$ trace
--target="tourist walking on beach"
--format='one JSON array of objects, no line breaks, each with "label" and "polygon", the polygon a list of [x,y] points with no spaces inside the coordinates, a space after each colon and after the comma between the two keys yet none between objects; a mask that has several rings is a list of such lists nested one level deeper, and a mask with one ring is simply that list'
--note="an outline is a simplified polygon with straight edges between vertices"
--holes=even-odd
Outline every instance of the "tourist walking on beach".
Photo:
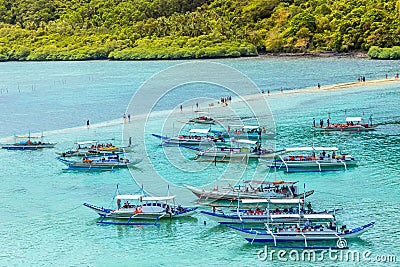
[{"label": "tourist walking on beach", "polygon": [[124,112],[123,119],[123,123],[126,123],[126,114]]},{"label": "tourist walking on beach", "polygon": [[180,105],[180,111],[182,112],[183,107],[184,106]]},{"label": "tourist walking on beach", "polygon": [[131,116],[132,115],[128,114],[128,119],[129,123],[131,120]]},{"label": "tourist walking on beach", "polygon": [[90,126],[90,121],[88,119],[87,121],[86,125],[87,123],[87,127],[89,130]]},{"label": "tourist walking on beach", "polygon": [[317,83],[319,84],[317,85],[319,90],[321,87],[320,83]]}]

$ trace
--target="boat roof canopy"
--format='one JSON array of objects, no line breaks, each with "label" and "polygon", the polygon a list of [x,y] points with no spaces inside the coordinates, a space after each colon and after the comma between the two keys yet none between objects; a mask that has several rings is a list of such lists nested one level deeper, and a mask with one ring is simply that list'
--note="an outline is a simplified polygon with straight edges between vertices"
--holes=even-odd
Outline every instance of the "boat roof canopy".
[{"label": "boat roof canopy", "polygon": [[247,204],[267,203],[278,204],[297,204],[305,202],[302,200],[304,199],[268,199],[264,198],[262,199],[241,199],[242,203]]},{"label": "boat roof canopy", "polygon": [[292,185],[298,182],[296,181],[286,181],[280,180],[269,182],[271,181],[265,181],[251,180],[242,181],[245,183],[254,184],[259,184],[272,185],[276,185],[287,184]]},{"label": "boat roof canopy", "polygon": [[257,129],[261,127],[262,126],[245,126],[242,128],[247,129]]},{"label": "boat roof canopy", "polygon": [[117,199],[123,200],[121,199],[128,200],[138,200],[143,196],[141,195],[118,195],[114,198]]},{"label": "boat roof canopy", "polygon": [[336,147],[292,147],[288,148],[285,148],[286,152],[303,151],[323,151],[327,150],[332,151],[336,151],[340,150]]},{"label": "boat roof canopy", "polygon": [[261,128],[261,126],[251,125],[245,125],[247,126],[241,125],[230,125],[230,127],[239,127],[245,129],[256,129]]},{"label": "boat roof canopy", "polygon": [[89,141],[84,141],[75,143],[79,145],[89,144],[98,143],[98,141],[96,140],[91,140]]},{"label": "boat roof canopy", "polygon": [[175,198],[175,196],[166,196],[162,197],[143,197],[142,200],[145,201],[164,201],[171,200]]},{"label": "boat roof canopy", "polygon": [[209,133],[210,130],[208,129],[192,129],[188,132],[193,133],[198,133],[205,134]]},{"label": "boat roof canopy", "polygon": [[253,145],[257,143],[257,141],[248,140],[244,139],[233,139],[232,142],[242,143],[249,144],[253,144]]},{"label": "boat roof canopy", "polygon": [[346,120],[346,122],[361,122],[362,121],[362,117],[347,117]]},{"label": "boat roof canopy", "polygon": [[303,215],[305,219],[311,219],[309,220],[316,219],[332,219],[334,218],[333,214],[324,213],[322,214],[305,214]]},{"label": "boat roof canopy", "polygon": [[175,198],[175,196],[170,196],[158,197],[152,196],[134,195],[118,195],[114,198],[116,199],[125,200],[140,200],[141,198],[141,201],[164,201],[171,200]]},{"label": "boat roof canopy", "polygon": [[19,138],[29,138],[33,139],[34,138],[38,138],[39,139],[43,137],[44,136],[38,136],[24,135],[18,135],[14,137]]}]

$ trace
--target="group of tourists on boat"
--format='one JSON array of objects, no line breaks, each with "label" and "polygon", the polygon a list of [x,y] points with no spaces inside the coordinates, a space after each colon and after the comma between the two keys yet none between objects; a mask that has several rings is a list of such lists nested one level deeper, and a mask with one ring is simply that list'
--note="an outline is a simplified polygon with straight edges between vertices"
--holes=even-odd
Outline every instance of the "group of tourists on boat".
[{"label": "group of tourists on boat", "polygon": [[317,156],[313,151],[312,155],[305,156],[303,155],[292,155],[282,158],[286,161],[311,161],[329,159],[338,159],[345,160],[348,154],[346,154],[336,155],[334,151],[333,150],[332,154],[328,154],[324,151]]},{"label": "group of tourists on boat", "polygon": [[[312,224],[308,219],[302,227],[298,223],[294,225],[285,226],[283,223],[281,227],[279,227],[275,225],[272,227],[272,232],[276,233],[281,232],[301,232],[324,231],[331,230],[335,231],[336,229],[336,222],[332,223],[331,221],[328,227],[328,225],[324,226],[323,224],[312,225]],[[345,233],[345,230],[343,230],[342,233]]]},{"label": "group of tourists on boat", "polygon": [[243,212],[248,215],[273,215],[300,214],[314,214],[314,212],[312,208],[310,201],[307,205],[307,211],[303,206],[299,208],[301,209],[294,207],[284,208],[282,209],[278,207],[274,209],[270,210],[268,208],[262,209],[261,210],[258,206],[256,209],[249,209]]}]

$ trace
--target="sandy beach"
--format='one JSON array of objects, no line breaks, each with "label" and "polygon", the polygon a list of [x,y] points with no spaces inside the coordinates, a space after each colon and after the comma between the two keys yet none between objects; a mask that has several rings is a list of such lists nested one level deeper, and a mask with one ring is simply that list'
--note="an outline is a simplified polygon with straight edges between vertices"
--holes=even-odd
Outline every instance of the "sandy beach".
[{"label": "sandy beach", "polygon": [[[400,83],[400,79],[396,78],[389,78],[385,79],[368,80],[364,82],[351,82],[327,85],[322,85],[319,89],[317,86],[290,90],[277,91],[273,91],[268,94],[266,91],[263,95],[268,100],[269,97],[274,98],[285,95],[305,93],[317,93],[330,92],[334,90],[342,90],[353,89],[359,87],[365,87],[377,85],[385,85],[397,83]],[[47,131],[43,131],[43,136],[51,136],[63,133],[83,131],[88,128],[84,125],[65,129]],[[110,127],[124,124],[123,118],[118,118],[113,120],[103,122],[90,125],[90,129],[93,129],[105,127]],[[237,103],[245,101],[253,101],[260,99],[260,95],[249,95],[245,96],[242,96],[242,99],[233,99],[231,104]],[[225,106],[220,104],[219,103],[202,103],[204,104],[208,104],[208,109],[213,110],[213,114],[219,109]],[[5,137],[0,139],[0,143],[13,142],[14,138],[13,135],[9,137]],[[172,111],[158,111],[153,115],[161,115],[170,113]],[[147,114],[143,114],[131,119],[142,119],[146,118]],[[32,137],[33,136],[41,135],[42,133],[31,133]],[[178,108],[171,113],[179,113]]]}]

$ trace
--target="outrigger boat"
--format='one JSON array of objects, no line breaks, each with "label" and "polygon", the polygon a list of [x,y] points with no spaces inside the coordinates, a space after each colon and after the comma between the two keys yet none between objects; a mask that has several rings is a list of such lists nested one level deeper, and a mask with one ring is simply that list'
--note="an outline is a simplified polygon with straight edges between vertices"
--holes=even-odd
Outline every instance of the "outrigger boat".
[{"label": "outrigger boat", "polygon": [[[100,224],[111,224],[128,225],[143,224],[143,221],[155,220],[156,222],[161,219],[169,219],[192,216],[196,213],[197,207],[183,207],[175,204],[175,196],[161,196],[163,197],[146,196],[142,194],[136,195],[118,195],[115,197],[116,203],[116,208],[105,208],[86,203],[82,204],[85,206],[96,212],[101,218],[98,222]],[[110,221],[105,219],[121,219],[125,221]]]},{"label": "outrigger boat", "polygon": [[56,152],[59,156],[64,157],[75,157],[94,156],[98,156],[114,154],[120,154],[124,152],[128,152],[131,151],[131,146],[123,147],[115,146],[110,143],[111,144],[101,144],[96,140],[89,140],[91,141],[87,141],[77,142],[77,148],[63,152]]},{"label": "outrigger boat", "polygon": [[354,238],[358,237],[375,225],[375,222],[371,222],[362,226],[349,230],[348,231],[344,225],[339,232],[336,226],[332,227],[331,223],[323,222],[314,222],[306,221],[306,224],[281,222],[279,223],[266,223],[264,228],[239,228],[228,224],[227,227],[234,230],[245,238],[250,243],[256,242],[257,243],[272,243],[276,246],[278,243],[287,242],[300,242],[304,243],[306,248],[308,247],[308,242],[321,241],[337,241],[337,245],[342,244],[348,245],[346,241],[341,241],[346,238]]},{"label": "outrigger boat", "polygon": [[[195,147],[185,146],[185,147],[195,151],[197,155],[196,159],[203,158],[211,158],[214,160],[218,159],[222,161],[226,160],[235,159],[247,160],[250,159],[258,159],[262,158],[266,159],[270,159],[275,157],[277,153],[284,151],[277,151],[270,149],[261,149],[261,144],[257,141],[242,139],[234,140],[236,139],[232,140],[231,139],[232,147],[219,147],[215,146],[208,149],[203,150],[199,148]],[[238,144],[242,144],[251,145],[255,147],[242,147]]]},{"label": "outrigger boat", "polygon": [[287,172],[294,172],[298,171],[307,172],[314,172],[331,171],[343,169],[348,169],[346,168],[357,166],[359,160],[348,154],[337,154],[339,149],[336,147],[293,147],[284,149],[284,155],[280,155],[274,160],[269,162],[271,168],[281,169],[282,167]]},{"label": "outrigger boat", "polygon": [[225,143],[225,139],[221,136],[216,136],[210,135],[210,129],[191,129],[188,135],[181,135],[174,137],[170,137],[154,134],[151,135],[162,140],[161,146],[165,146],[212,146],[215,144],[221,144]]},{"label": "outrigger boat", "polygon": [[264,139],[271,136],[271,133],[267,133],[267,131],[265,127],[250,125],[245,126],[243,125],[229,125],[226,132],[215,130],[211,130],[213,133],[221,135],[225,138],[244,139],[255,139],[257,140]]},{"label": "outrigger boat", "polygon": [[197,116],[189,121],[189,123],[209,124],[215,124],[215,122],[216,122],[214,118],[212,118],[208,112],[196,111],[195,111],[197,114]]},{"label": "outrigger boat", "polygon": [[363,123],[363,118],[361,117],[347,117],[345,123],[339,124],[329,124],[324,126],[323,124],[316,126],[312,127],[316,130],[321,131],[342,131],[359,132],[363,132],[376,130],[374,125],[372,125],[372,118],[370,118],[371,124],[365,123]]},{"label": "outrigger boat", "polygon": [[[14,140],[15,140],[13,144],[6,144],[2,145],[3,150],[4,149],[11,150],[36,150],[46,148],[54,148],[56,144],[57,143],[52,143],[44,142],[42,141],[43,135],[39,136],[31,136],[30,134],[26,136],[14,136]],[[17,139],[26,139],[26,140],[18,142],[17,143]],[[37,141],[32,141],[32,139],[40,139]]]},{"label": "outrigger boat", "polygon": [[[225,212],[222,210],[217,210],[214,206],[212,212],[206,211],[201,211],[205,216],[221,224],[261,224],[275,222],[304,222],[308,220],[313,221],[329,222],[334,220],[334,215],[332,214],[340,209],[336,209],[331,211],[311,212],[307,212],[300,206],[304,203],[302,199],[295,201],[290,199],[289,201],[282,199],[280,204],[299,204],[298,208],[295,207],[270,209],[269,208],[261,209],[259,207],[252,209],[242,209],[238,206],[238,210]],[[243,199],[244,203],[248,203],[249,200]]]},{"label": "outrigger boat", "polygon": [[85,157],[81,160],[68,160],[61,157],[57,157],[57,161],[58,160],[68,166],[67,170],[86,170],[90,171],[101,170],[112,170],[118,168],[127,168],[136,164],[142,160],[137,159],[133,160],[125,159],[121,157],[117,154],[118,155],[112,155],[100,157]]},{"label": "outrigger boat", "polygon": [[274,182],[257,181],[251,180],[253,181],[244,181],[242,186],[230,186],[220,189],[218,187],[208,190],[187,185],[183,185],[199,198],[199,200],[203,199],[208,200],[227,200],[231,201],[239,198],[254,199],[268,199],[272,200],[277,199],[295,199],[296,203],[301,199],[309,196],[314,193],[314,189],[303,193],[299,193],[298,190],[297,182],[274,181]]}]

